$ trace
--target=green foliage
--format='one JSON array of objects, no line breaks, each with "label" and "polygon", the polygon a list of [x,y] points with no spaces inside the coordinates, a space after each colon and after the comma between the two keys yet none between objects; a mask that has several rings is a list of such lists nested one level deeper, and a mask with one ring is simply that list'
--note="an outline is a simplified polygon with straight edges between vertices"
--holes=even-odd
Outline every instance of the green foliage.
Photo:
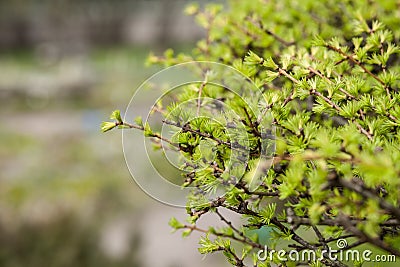
[{"label": "green foliage", "polygon": [[106,132],[109,131],[122,124],[122,120],[119,109],[112,112],[110,116],[110,119],[116,121],[114,122],[102,122],[101,126],[101,130],[102,132]]},{"label": "green foliage", "polygon": [[102,132],[106,132],[111,130],[117,126],[116,123],[112,122],[102,122],[101,126],[101,130]]},{"label": "green foliage", "polygon": [[178,230],[179,229],[184,228],[184,224],[180,223],[177,219],[173,217],[173,218],[170,219],[169,224],[174,230]]},{"label": "green foliage", "polygon": [[[355,242],[371,244],[389,253],[400,256],[398,247],[400,219],[399,197],[400,183],[400,77],[399,52],[400,22],[395,1],[346,1],[339,3],[332,1],[245,1],[231,0],[228,9],[213,4],[201,9],[195,4],[186,9],[208,33],[206,39],[200,41],[191,55],[176,55],[170,50],[160,57],[152,55],[149,61],[167,66],[194,60],[217,61],[234,67],[249,77],[264,94],[261,98],[254,98],[254,92],[243,92],[242,99],[261,108],[262,113],[276,128],[276,147],[272,167],[264,171],[263,184],[253,192],[245,180],[246,175],[252,172],[261,152],[258,145],[265,140],[259,121],[260,114],[251,114],[242,101],[225,90],[211,89],[212,85],[206,85],[204,91],[212,98],[221,100],[238,115],[245,128],[246,139],[241,131],[228,132],[238,121],[233,118],[222,126],[202,118],[193,119],[183,127],[179,122],[184,117],[191,118],[191,111],[178,108],[179,101],[196,97],[198,89],[189,86],[166,110],[171,112],[169,117],[181,130],[172,140],[183,154],[188,173],[184,186],[206,186],[213,191],[221,184],[228,193],[205,206],[202,194],[189,195],[187,214],[197,219],[207,213],[216,213],[227,225],[227,229],[210,229],[201,241],[200,253],[223,252],[230,263],[236,266],[244,266],[243,259],[252,253],[237,255],[229,240],[249,248],[253,252],[263,248],[257,236],[246,235],[250,229],[261,229],[266,226],[274,228],[271,238],[275,245],[286,240],[300,250],[309,249],[318,251],[340,238],[352,237]],[[235,147],[250,150],[246,166],[231,164],[229,160]],[[239,229],[220,213],[219,209],[226,209],[234,212],[246,221]],[[341,262],[324,257],[320,263],[308,262],[313,266],[343,266]],[[194,226],[186,227],[171,219],[170,223],[174,229],[186,228],[186,234],[199,229]],[[145,135],[155,137],[150,129],[144,126]],[[256,262],[255,266],[269,266],[270,262]],[[284,263],[274,257],[273,263]],[[217,237],[214,241],[210,239],[211,234]],[[241,143],[245,138],[249,144]]]}]

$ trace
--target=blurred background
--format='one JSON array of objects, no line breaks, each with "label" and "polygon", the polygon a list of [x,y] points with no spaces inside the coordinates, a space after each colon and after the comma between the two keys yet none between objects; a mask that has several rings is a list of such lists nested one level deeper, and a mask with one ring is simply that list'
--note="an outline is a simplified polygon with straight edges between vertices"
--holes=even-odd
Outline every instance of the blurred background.
[{"label": "blurred background", "polygon": [[[188,2],[175,0],[135,0],[127,1],[97,0],[46,0],[42,1],[16,0],[0,0],[0,266],[8,267],[29,266],[121,266],[142,267],[227,266],[221,255],[204,258],[197,251],[198,234],[182,240],[180,233],[170,234],[169,217],[185,218],[185,210],[162,205],[143,193],[133,181],[126,167],[122,152],[120,130],[101,135],[99,128],[100,124],[116,108],[124,110],[134,92],[143,81],[161,68],[155,67],[145,68],[144,64],[149,52],[159,54],[169,47],[177,51],[190,51],[204,33],[194,22],[193,18],[184,16],[183,10]],[[138,155],[138,167],[142,156]]]}]

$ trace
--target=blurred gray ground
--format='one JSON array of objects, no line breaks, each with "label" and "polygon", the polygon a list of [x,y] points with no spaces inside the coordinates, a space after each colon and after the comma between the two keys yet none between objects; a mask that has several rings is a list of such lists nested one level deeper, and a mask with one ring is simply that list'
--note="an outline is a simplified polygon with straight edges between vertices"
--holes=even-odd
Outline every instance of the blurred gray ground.
[{"label": "blurred gray ground", "polygon": [[[99,132],[99,124],[108,117],[111,111],[118,108],[124,110],[136,88],[147,78],[157,71],[158,67],[144,68],[145,59],[150,51],[161,52],[169,46],[181,52],[191,49],[203,33],[194,23],[192,18],[183,16],[182,11],[187,1],[59,1],[16,1],[0,1],[0,266],[97,266],[155,266],[159,267],[210,266],[224,266],[220,256],[203,258],[197,251],[198,235],[182,240],[180,233],[170,234],[171,229],[167,224],[170,217],[185,218],[185,210],[165,206],[144,194],[132,180],[124,162],[121,144],[121,132],[116,131],[105,134]],[[214,218],[204,218],[202,223],[206,225]],[[141,166],[142,155],[138,155],[137,166]]]}]

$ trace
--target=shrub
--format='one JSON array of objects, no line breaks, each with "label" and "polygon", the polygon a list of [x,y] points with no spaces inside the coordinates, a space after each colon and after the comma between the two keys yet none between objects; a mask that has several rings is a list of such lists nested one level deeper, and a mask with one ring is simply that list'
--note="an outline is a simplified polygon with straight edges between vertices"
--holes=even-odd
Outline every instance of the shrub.
[{"label": "shrub", "polygon": [[[183,156],[182,163],[186,169],[184,186],[198,188],[203,185],[212,190],[222,185],[226,194],[204,203],[204,195],[194,193],[188,197],[188,224],[171,219],[170,224],[174,229],[183,229],[186,236],[195,231],[205,232],[199,251],[203,253],[222,252],[233,266],[268,266],[272,263],[293,266],[303,261],[284,259],[275,256],[261,261],[256,253],[264,248],[266,237],[269,249],[290,248],[298,251],[311,250],[321,257],[320,261],[310,259],[303,262],[316,266],[345,266],[342,261],[321,252],[339,241],[347,242],[345,247],[338,243],[339,250],[355,248],[363,244],[370,244],[390,254],[400,256],[400,207],[400,140],[399,47],[400,25],[398,5],[393,1],[255,1],[232,0],[227,8],[213,3],[202,8],[195,4],[187,7],[185,12],[195,16],[197,21],[206,31],[206,38],[200,41],[191,54],[175,54],[170,50],[162,56],[149,55],[149,63],[169,66],[183,62],[208,60],[223,63],[233,67],[248,77],[262,93],[257,99],[249,92],[243,92],[241,100],[225,90],[217,90],[206,80],[195,89],[187,85],[170,106],[176,107],[183,99],[200,97],[202,89],[205,96],[222,101],[239,117],[221,126],[202,118],[181,122],[178,115],[172,122],[179,130],[172,140],[168,140]],[[262,144],[266,139],[273,140],[275,148],[270,168],[262,169],[262,183],[255,189],[250,187],[245,177],[253,172],[262,152]],[[232,170],[228,171],[230,156],[238,147],[249,151],[243,174],[232,182]],[[109,130],[117,126],[135,128],[144,131],[146,135],[160,143],[161,135],[142,124],[130,124],[122,120],[119,114],[114,114],[115,123],[104,124],[103,130]],[[226,226],[218,228],[199,229],[195,222],[208,213],[215,213]],[[244,146],[225,130],[234,122],[243,124],[248,144]],[[215,153],[211,158],[198,153],[202,143],[210,141]],[[228,210],[242,217],[242,224],[236,227],[223,211]],[[269,136],[259,119],[269,121],[276,129],[274,137]],[[250,112],[243,101],[256,102],[261,113]],[[160,107],[161,111],[176,110]]]}]

